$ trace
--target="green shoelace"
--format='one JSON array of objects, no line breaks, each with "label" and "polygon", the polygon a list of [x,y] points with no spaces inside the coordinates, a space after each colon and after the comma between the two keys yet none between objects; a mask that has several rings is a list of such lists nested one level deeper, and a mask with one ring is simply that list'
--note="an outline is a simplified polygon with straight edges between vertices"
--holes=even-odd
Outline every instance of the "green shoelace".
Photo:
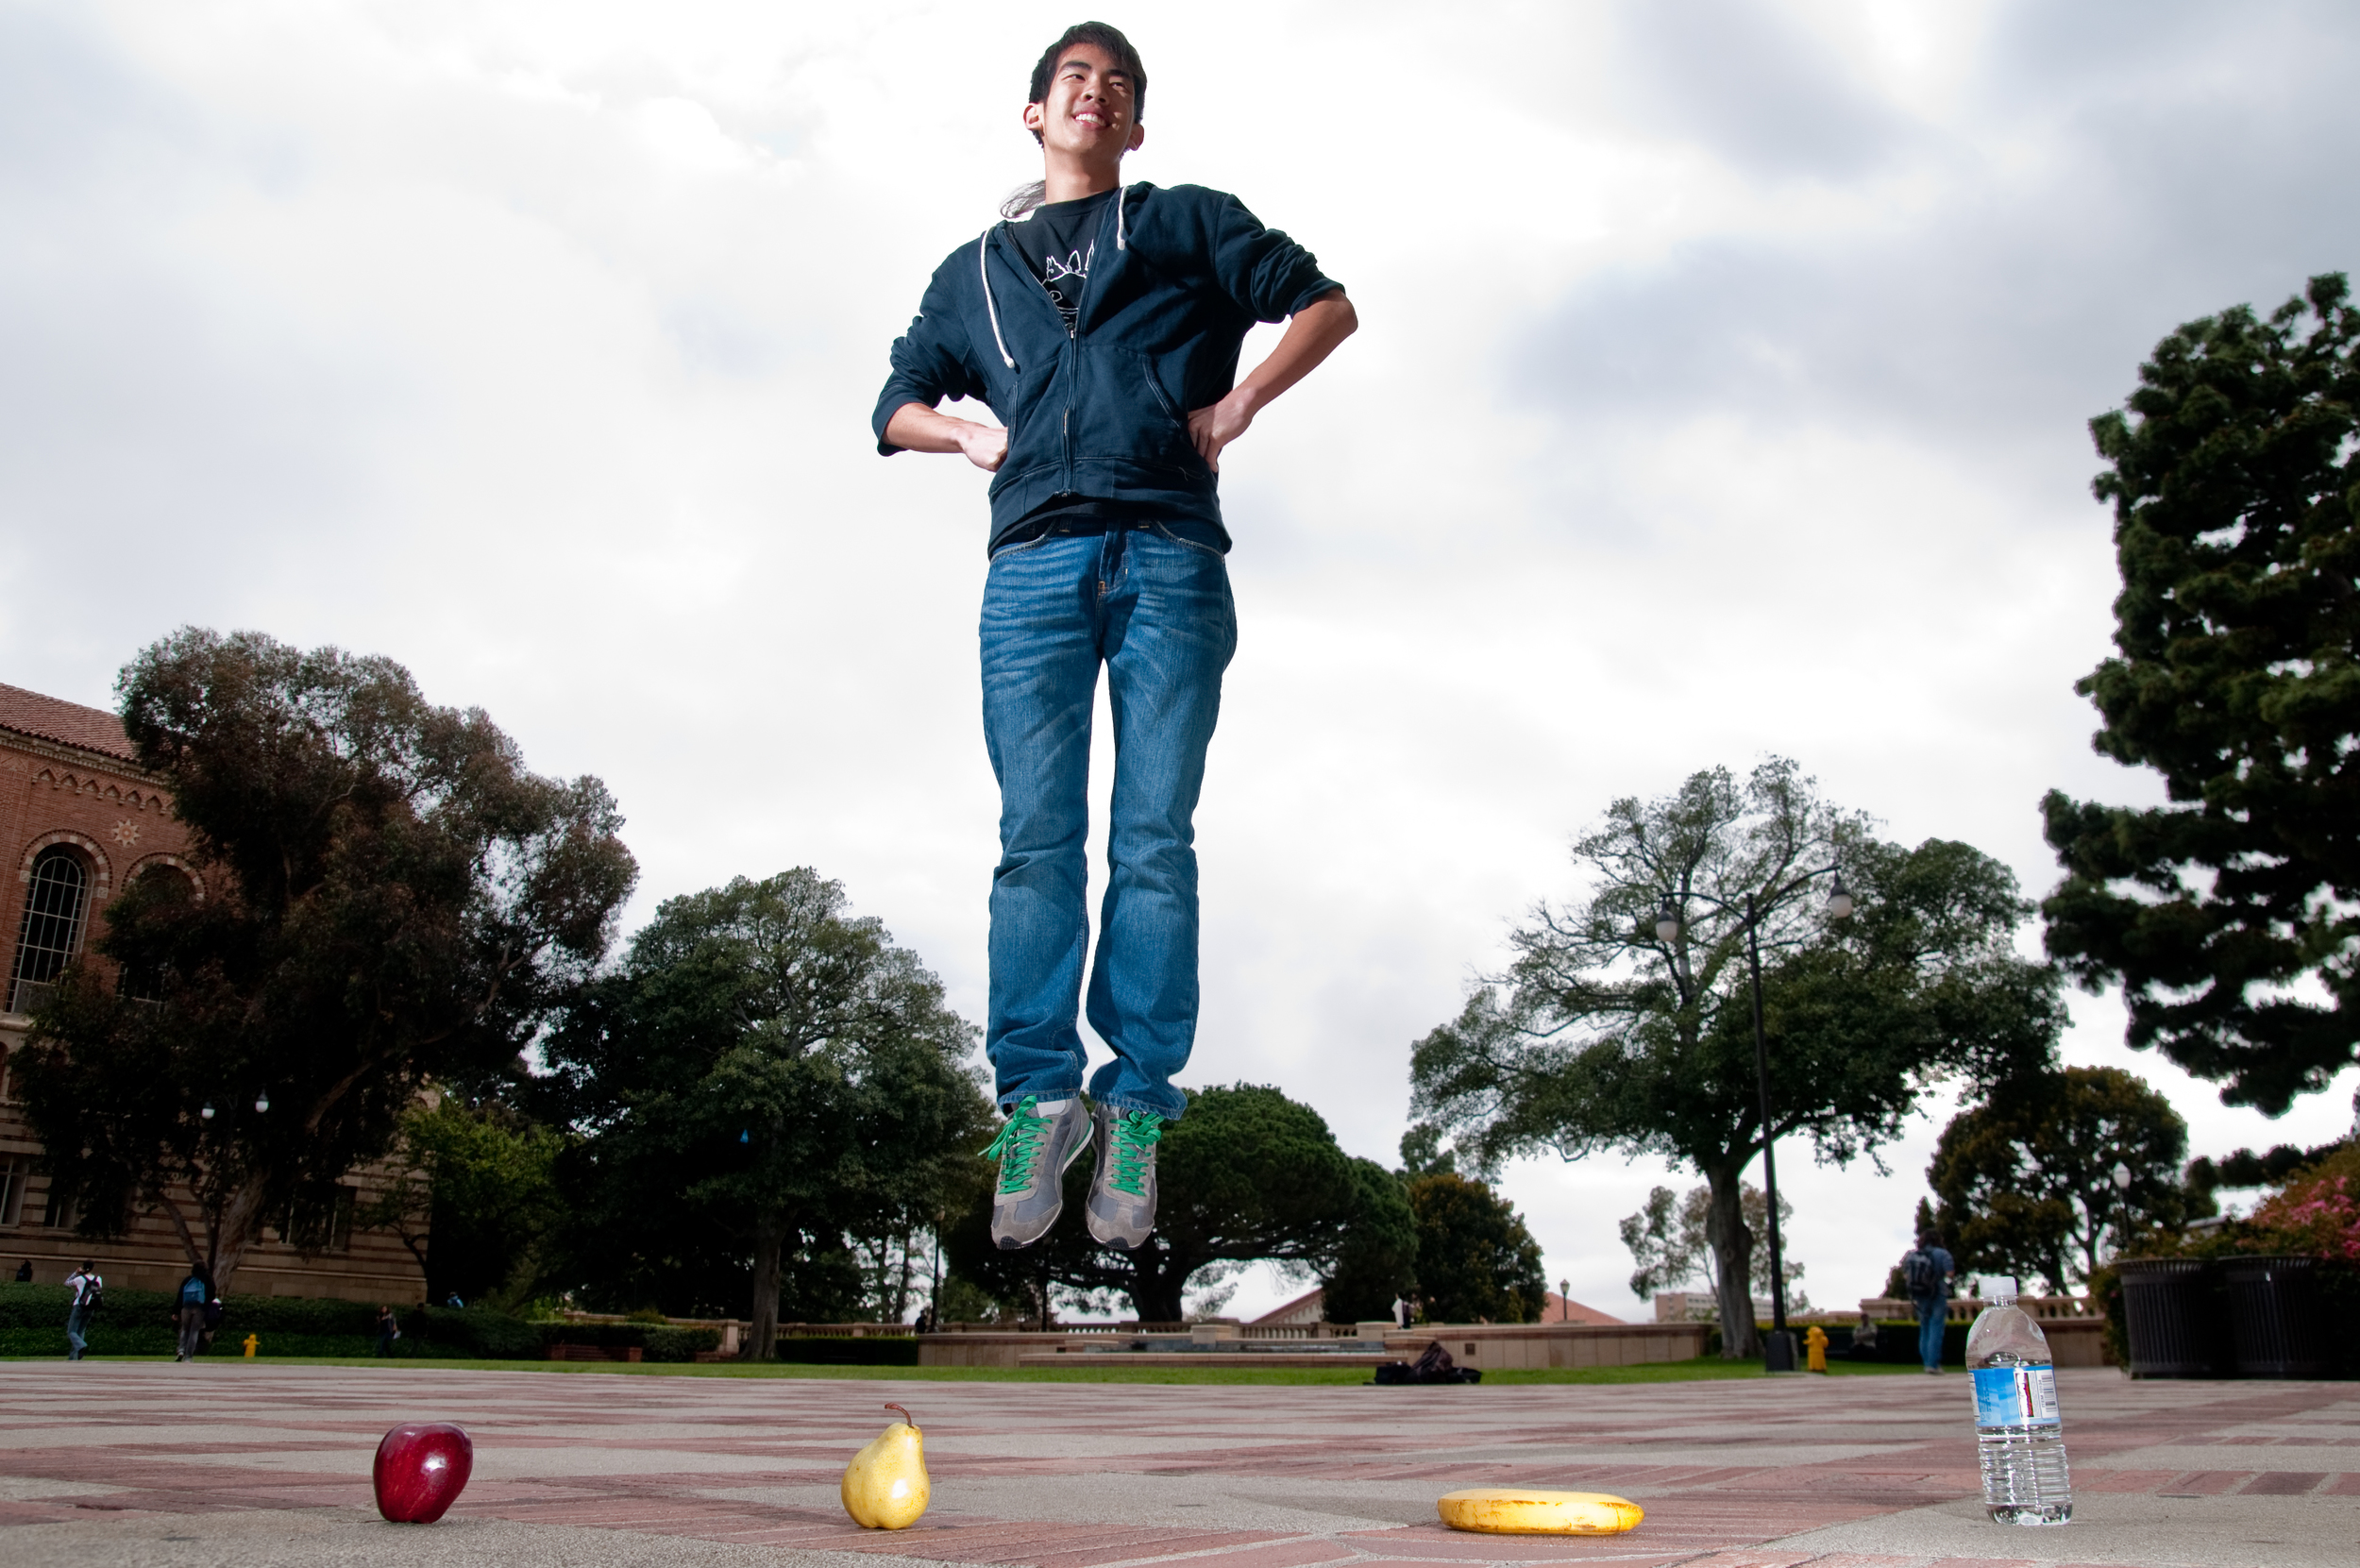
[{"label": "green shoelace", "polygon": [[1114,1171],[1107,1183],[1109,1189],[1136,1197],[1144,1197],[1144,1182],[1153,1162],[1155,1146],[1160,1138],[1164,1118],[1155,1112],[1130,1111],[1116,1117],[1110,1130],[1110,1160]]},{"label": "green shoelace", "polygon": [[1012,1111],[995,1141],[981,1153],[981,1157],[1000,1159],[999,1193],[1005,1195],[1020,1192],[1031,1185],[1033,1169],[1051,1122],[1037,1113],[1035,1096],[1028,1095]]}]

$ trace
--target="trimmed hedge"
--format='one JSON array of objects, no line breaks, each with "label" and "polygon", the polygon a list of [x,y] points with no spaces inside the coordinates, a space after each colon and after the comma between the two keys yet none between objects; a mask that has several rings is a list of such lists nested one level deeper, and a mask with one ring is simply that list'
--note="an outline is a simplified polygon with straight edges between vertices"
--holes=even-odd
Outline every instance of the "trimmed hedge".
[{"label": "trimmed hedge", "polygon": [[[1829,1327],[1829,1357],[1874,1364],[1918,1364],[1918,1325],[1914,1320],[1879,1320],[1876,1344],[1864,1348],[1854,1343],[1856,1329],[1849,1324]],[[1964,1366],[1965,1339],[1971,1324],[1953,1321],[1946,1324],[1942,1357],[1945,1365]],[[1723,1340],[1717,1325],[1709,1331],[1705,1355],[1719,1357]],[[1805,1328],[1794,1327],[1798,1358],[1806,1353],[1803,1339]],[[1768,1323],[1757,1325],[1763,1335],[1769,1332]]]},{"label": "trimmed hedge", "polygon": [[[377,1348],[377,1305],[329,1298],[243,1296],[234,1293],[225,1300],[225,1313],[209,1354],[242,1357],[244,1338],[255,1335],[261,1356],[351,1357],[375,1355]],[[539,1359],[545,1357],[545,1330],[563,1326],[530,1324],[488,1309],[410,1307],[396,1312],[402,1337],[391,1348],[397,1357]],[[173,1293],[109,1289],[87,1337],[91,1356],[170,1356],[177,1348],[177,1297]],[[0,1282],[0,1356],[65,1357],[69,1294],[63,1286]]]},{"label": "trimmed hedge", "polygon": [[[390,1348],[396,1357],[543,1360],[553,1343],[642,1348],[645,1361],[687,1362],[720,1344],[718,1330],[640,1324],[534,1323],[486,1308],[413,1306],[396,1309],[401,1337]],[[209,1355],[240,1357],[247,1335],[257,1336],[261,1357],[369,1357],[378,1353],[377,1304],[328,1298],[243,1296],[234,1293],[225,1300],[225,1312]],[[108,1289],[87,1337],[91,1356],[171,1356],[177,1349],[177,1292]],[[0,1357],[65,1357],[70,1294],[64,1286],[0,1281]],[[869,1364],[914,1364],[914,1341],[911,1362],[883,1359]]]},{"label": "trimmed hedge", "polygon": [[917,1366],[919,1360],[918,1339],[906,1336],[851,1337],[798,1336],[778,1339],[776,1357],[781,1361],[807,1364],[883,1366]]},{"label": "trimmed hedge", "polygon": [[698,1353],[717,1350],[722,1340],[718,1330],[650,1325],[645,1331],[644,1360],[651,1362],[693,1362]]},{"label": "trimmed hedge", "polygon": [[[1847,1343],[1842,1354],[1851,1359],[1874,1363],[1915,1365],[1919,1363],[1918,1323],[1913,1320],[1879,1320],[1876,1345],[1868,1350]],[[1941,1356],[1942,1365],[1964,1367],[1966,1338],[1972,1323],[1951,1321],[1945,1324]],[[1830,1355],[1838,1353],[1831,1343]],[[1847,1341],[1851,1331],[1844,1330]]]},{"label": "trimmed hedge", "polygon": [[634,1323],[579,1323],[559,1321],[536,1324],[543,1345],[565,1343],[612,1348],[626,1347],[646,1347],[649,1331],[664,1332],[664,1326]]}]

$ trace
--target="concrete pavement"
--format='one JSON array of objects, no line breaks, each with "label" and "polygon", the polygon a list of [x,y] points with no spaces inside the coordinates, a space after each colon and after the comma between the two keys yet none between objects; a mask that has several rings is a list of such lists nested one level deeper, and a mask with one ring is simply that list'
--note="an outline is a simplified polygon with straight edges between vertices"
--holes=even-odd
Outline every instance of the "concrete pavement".
[{"label": "concrete pavement", "polygon": [[[682,1565],[890,1568],[895,1560],[1037,1568],[1443,1568],[1609,1560],[1634,1568],[1903,1568],[1903,1564],[2338,1565],[2360,1563],[2360,1384],[2132,1383],[2107,1370],[2060,1373],[2077,1519],[2058,1530],[2003,1529],[1981,1516],[1964,1376],[1422,1389],[1154,1386],[720,1378],[441,1370],[413,1362],[376,1368],[22,1362],[0,1365],[0,1564],[150,1565]],[[1509,1483],[1619,1492],[1644,1504],[1648,1519],[1631,1535],[1594,1541],[1467,1536],[1438,1526],[1433,1499],[1460,1486]],[[434,1526],[385,1526],[369,1506],[368,1460],[382,1431],[404,1420],[457,1420],[477,1441],[476,1477],[448,1518]],[[843,1462],[887,1422],[885,1400],[908,1404],[925,1431],[935,1506],[919,1526],[894,1535],[851,1527],[835,1500]]]}]

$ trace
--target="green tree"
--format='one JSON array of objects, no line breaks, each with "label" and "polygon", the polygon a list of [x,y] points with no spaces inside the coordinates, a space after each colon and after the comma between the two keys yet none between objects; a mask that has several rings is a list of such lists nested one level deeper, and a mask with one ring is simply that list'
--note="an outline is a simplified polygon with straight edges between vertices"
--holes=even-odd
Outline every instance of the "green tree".
[{"label": "green tree", "polygon": [[263,1226],[312,1206],[349,1171],[388,1152],[402,1115],[430,1085],[481,1082],[514,1071],[519,1051],[584,981],[609,946],[615,913],[636,877],[612,799],[595,778],[556,783],[526,771],[514,744],[481,712],[430,706],[400,666],[328,649],[306,653],[261,635],[186,629],[143,651],[118,680],[124,721],[141,766],[167,780],[205,879],[202,897],[181,877],[141,876],[116,896],[96,948],[133,980],[119,990],[92,965],[74,968],[35,1020],[19,1081],[57,1192],[77,1202],[85,1234],[119,1234],[135,1207],[160,1211],[223,1291]]},{"label": "green tree", "polygon": [[[2127,1238],[2150,1225],[2177,1226],[2189,1218],[2190,1194],[2180,1178],[2186,1149],[2186,1125],[2166,1098],[2131,1073],[2116,1068],[2068,1068],[2001,1087],[1985,1103],[1960,1113],[1944,1130],[1927,1175],[1939,1202],[1934,1228],[1949,1241],[1961,1270],[2041,1277],[2052,1292],[2083,1281]],[[2113,1174],[2118,1166],[2130,1176],[2128,1189],[2118,1189]]]},{"label": "green tree", "polygon": [[1330,1322],[1354,1323],[1391,1317],[1394,1301],[1416,1294],[1418,1226],[1401,1177],[1372,1159],[1353,1158],[1350,1163],[1355,1190],[1351,1212],[1330,1260],[1321,1274],[1324,1315]]},{"label": "green tree", "polygon": [[554,1169],[564,1142],[558,1134],[495,1100],[471,1104],[452,1091],[404,1114],[396,1161],[408,1174],[359,1216],[361,1223],[393,1231],[414,1256],[426,1277],[430,1301],[440,1302],[455,1291],[464,1300],[516,1307],[538,1293],[552,1261],[544,1245],[562,1217]]},{"label": "green tree", "polygon": [[864,1297],[868,1283],[850,1237],[911,1236],[962,1179],[970,1148],[987,1134],[988,1108],[968,1066],[974,1032],[945,1004],[939,982],[874,919],[848,917],[842,886],[802,868],[666,901],[632,941],[625,960],[553,1037],[546,1050],[584,1150],[570,1176],[584,1198],[577,1239],[578,1266],[609,1291],[664,1298],[710,1292],[716,1273],[733,1273],[750,1292],[750,1357],[768,1358],[784,1296],[834,1304]]},{"label": "green tree", "polygon": [[1411,1178],[1407,1185],[1408,1202],[1416,1218],[1418,1306],[1420,1321],[1438,1323],[1526,1323],[1540,1320],[1547,1292],[1541,1250],[1511,1204],[1497,1195],[1487,1183],[1452,1172],[1439,1172]]},{"label": "green tree", "polygon": [[[1700,1277],[1718,1299],[1717,1257],[1710,1242],[1711,1187],[1700,1186],[1680,1196],[1666,1187],[1654,1187],[1643,1210],[1620,1222],[1621,1236],[1638,1266],[1628,1283],[1641,1301]],[[1742,1216],[1750,1240],[1760,1240],[1766,1233],[1768,1204],[1762,1189],[1747,1182],[1742,1186]],[[1752,1251],[1751,1294],[1768,1295],[1772,1286],[1767,1250]],[[1806,1270],[1789,1255],[1783,1262],[1791,1309],[1808,1309],[1797,1285]],[[1782,1231],[1792,1220],[1792,1203],[1781,1193],[1778,1209]]]},{"label": "green tree", "polygon": [[2223,1099],[2278,1114],[2360,1057],[2360,326],[2342,275],[2322,275],[2264,322],[2244,306],[2184,326],[2159,343],[2124,411],[2099,415],[2090,426],[2106,466],[2093,488],[2114,505],[2122,592],[2116,601],[2116,653],[2076,685],[2100,711],[2098,752],[2161,776],[2169,804],[2137,809],[2045,797],[2046,835],[2067,874],[2044,903],[2050,953],[2086,986],[2122,986],[2133,1047],[2156,1047],[2191,1073],[2224,1085]]},{"label": "green tree", "polygon": [[1040,1314],[1053,1286],[1097,1296],[1121,1291],[1142,1322],[1181,1322],[1191,1277],[1226,1264],[1269,1260],[1319,1268],[1332,1266],[1362,1193],[1352,1164],[1319,1114],[1273,1087],[1242,1084],[1188,1092],[1183,1116],[1165,1125],[1157,1151],[1158,1226],[1146,1245],[1128,1252],[1098,1247],[1080,1222],[1091,1169],[1087,1155],[1066,1172],[1066,1210],[1049,1237],[1032,1248],[1002,1252],[988,1238],[988,1196],[979,1200],[945,1241],[953,1271],[997,1295],[1033,1301]]},{"label": "green tree", "polygon": [[2238,1190],[2278,1186],[2295,1172],[2345,1149],[2350,1139],[2340,1139],[2306,1150],[2284,1142],[2261,1153],[2243,1147],[2217,1160],[2209,1156],[2198,1156],[2187,1167],[2186,1181],[2194,1201],[2200,1206],[2208,1205],[2215,1190]]},{"label": "green tree", "polygon": [[[2047,1064],[2063,1018],[2053,973],[2013,952],[2014,930],[2031,912],[2005,868],[1966,845],[1931,839],[1911,850],[1875,840],[1863,818],[1830,807],[1790,761],[1770,760],[1740,785],[1725,768],[1694,774],[1670,798],[1619,801],[1574,851],[1597,885],[1570,909],[1542,904],[1513,937],[1515,963],[1476,991],[1458,1019],[1432,1032],[1412,1050],[1413,1110],[1454,1134],[1458,1155],[1485,1172],[1509,1156],[1551,1148],[1569,1160],[1606,1151],[1677,1158],[1704,1175],[1711,1193],[1708,1222],[1727,1357],[1759,1354],[1755,1314],[1745,1284],[1755,1275],[1751,1231],[1743,1222],[1740,1174],[1763,1147],[1746,960],[1748,906],[1759,922],[1775,1136],[1808,1138],[1819,1159],[1842,1165],[1897,1138],[1927,1087],[1954,1073],[1981,1085]],[[1839,858],[1858,905],[1848,921],[1824,919],[1812,876]],[[1667,906],[1676,923],[1669,941],[1656,932]]]},{"label": "green tree", "polygon": [[1456,1155],[1447,1145],[1441,1129],[1429,1122],[1414,1122],[1404,1134],[1399,1144],[1403,1164],[1401,1174],[1405,1178],[1438,1172],[1455,1172],[1457,1169]]}]

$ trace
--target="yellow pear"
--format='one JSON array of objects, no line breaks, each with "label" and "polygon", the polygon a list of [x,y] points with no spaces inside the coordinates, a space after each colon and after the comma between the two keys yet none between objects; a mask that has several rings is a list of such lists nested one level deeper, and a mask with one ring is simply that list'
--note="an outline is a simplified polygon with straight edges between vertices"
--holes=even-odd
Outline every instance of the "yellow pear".
[{"label": "yellow pear", "polygon": [[931,1489],[923,1459],[922,1434],[902,1406],[888,1403],[885,1408],[899,1412],[902,1418],[861,1449],[845,1471],[840,1489],[844,1508],[854,1522],[865,1527],[899,1530],[915,1524],[929,1507]]}]

